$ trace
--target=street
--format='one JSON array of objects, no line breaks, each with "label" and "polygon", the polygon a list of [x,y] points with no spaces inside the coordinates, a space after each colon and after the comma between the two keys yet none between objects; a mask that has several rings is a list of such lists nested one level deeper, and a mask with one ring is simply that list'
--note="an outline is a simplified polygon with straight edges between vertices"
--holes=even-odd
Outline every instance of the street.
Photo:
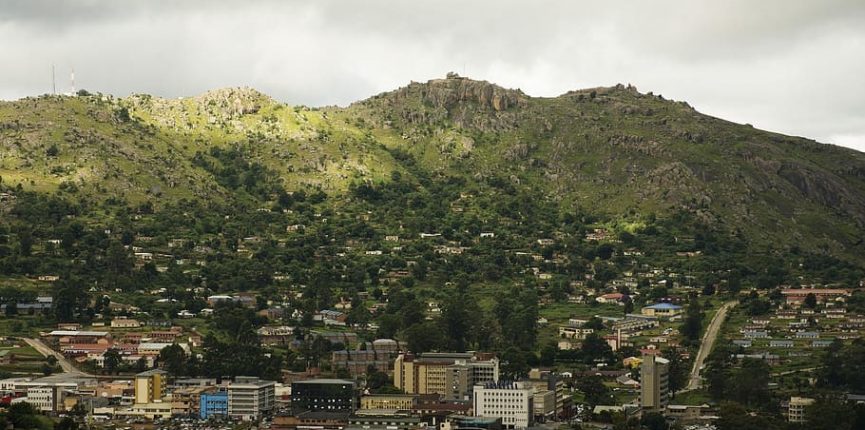
[{"label": "street", "polygon": [[689,376],[689,381],[687,387],[682,391],[687,391],[699,389],[701,385],[701,380],[700,373],[704,364],[705,360],[711,351],[725,319],[727,312],[739,302],[731,301],[724,304],[714,316],[704,334],[701,345]]},{"label": "street", "polygon": [[52,354],[57,359],[59,364],[64,372],[74,376],[91,377],[93,376],[78,369],[61,354],[53,350],[42,342],[41,340],[32,338],[22,338],[28,345],[32,347],[44,356],[47,357]]}]

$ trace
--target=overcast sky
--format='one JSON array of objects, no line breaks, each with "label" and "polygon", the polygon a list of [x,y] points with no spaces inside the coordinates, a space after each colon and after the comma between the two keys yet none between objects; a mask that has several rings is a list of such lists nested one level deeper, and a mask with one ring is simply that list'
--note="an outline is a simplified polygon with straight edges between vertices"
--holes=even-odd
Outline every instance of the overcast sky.
[{"label": "overcast sky", "polygon": [[69,71],[74,66],[77,87],[122,96],[138,92],[168,97],[194,95],[215,87],[252,86],[286,103],[311,105],[344,104],[417,81],[440,77],[451,71],[524,91],[532,96],[553,96],[575,89],[629,82],[644,91],[687,102],[704,113],[766,129],[865,150],[865,0],[543,1],[312,0],[308,1],[180,1],[82,0],[78,1],[4,0],[0,2],[0,100],[51,92],[50,64],[56,64],[58,91],[69,91]]}]

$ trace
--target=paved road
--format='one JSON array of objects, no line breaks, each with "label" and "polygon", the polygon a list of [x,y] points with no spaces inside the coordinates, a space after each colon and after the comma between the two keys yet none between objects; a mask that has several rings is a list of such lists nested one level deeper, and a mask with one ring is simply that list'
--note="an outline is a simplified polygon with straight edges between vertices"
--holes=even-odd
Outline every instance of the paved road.
[{"label": "paved road", "polygon": [[85,377],[94,376],[78,369],[61,354],[53,350],[38,339],[28,338],[22,338],[28,345],[32,347],[44,356],[47,357],[52,354],[57,360],[63,371],[71,375]]},{"label": "paved road", "polygon": [[704,334],[701,345],[691,371],[687,387],[682,391],[687,391],[699,389],[702,381],[700,375],[704,362],[711,351],[727,313],[730,309],[738,303],[737,301],[731,301],[722,305],[718,310],[711,321]]}]

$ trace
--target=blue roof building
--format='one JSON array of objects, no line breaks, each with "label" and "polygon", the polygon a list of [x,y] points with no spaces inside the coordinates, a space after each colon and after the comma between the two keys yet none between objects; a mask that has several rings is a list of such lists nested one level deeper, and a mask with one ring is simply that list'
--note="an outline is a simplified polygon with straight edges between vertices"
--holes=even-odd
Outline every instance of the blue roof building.
[{"label": "blue roof building", "polygon": [[643,315],[659,317],[672,317],[680,315],[682,312],[682,306],[663,302],[665,303],[658,303],[644,307],[642,308],[641,312]]}]

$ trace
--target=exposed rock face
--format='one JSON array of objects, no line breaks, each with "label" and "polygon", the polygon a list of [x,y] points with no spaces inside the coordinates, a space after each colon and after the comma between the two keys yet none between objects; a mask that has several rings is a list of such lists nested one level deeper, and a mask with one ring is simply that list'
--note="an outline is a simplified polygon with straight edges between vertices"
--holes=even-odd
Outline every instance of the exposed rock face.
[{"label": "exposed rock face", "polygon": [[525,96],[520,90],[508,90],[485,81],[476,81],[460,77],[454,74],[449,74],[448,78],[428,81],[421,93],[424,100],[430,102],[433,106],[443,108],[450,111],[458,104],[468,102],[475,103],[481,107],[499,112],[525,104],[526,100]]},{"label": "exposed rock face", "polygon": [[792,185],[808,199],[830,208],[844,211],[855,218],[860,225],[865,225],[865,214],[862,210],[865,206],[865,197],[851,194],[841,180],[833,175],[827,173],[815,171],[794,163],[784,163],[779,169],[778,174]]},{"label": "exposed rock face", "polygon": [[439,125],[448,119],[458,127],[486,132],[495,132],[513,130],[519,118],[519,108],[527,106],[529,98],[519,90],[506,89],[484,81],[477,81],[460,77],[452,72],[447,78],[431,80],[425,83],[412,83],[406,87],[374,97],[364,103],[377,109],[386,116],[394,112],[406,123],[414,125]]}]

